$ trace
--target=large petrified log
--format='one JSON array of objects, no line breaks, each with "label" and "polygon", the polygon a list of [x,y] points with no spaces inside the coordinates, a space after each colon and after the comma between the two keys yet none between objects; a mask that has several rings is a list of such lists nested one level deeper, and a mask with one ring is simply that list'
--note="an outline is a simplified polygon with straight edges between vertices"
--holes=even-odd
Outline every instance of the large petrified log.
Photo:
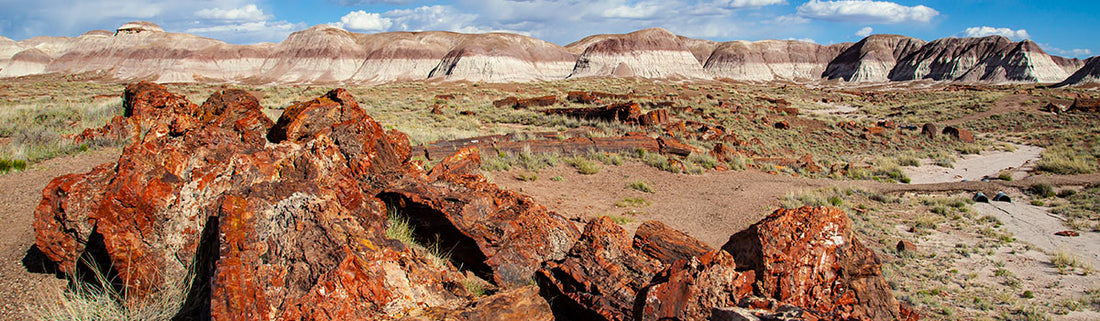
[{"label": "large petrified log", "polygon": [[[198,106],[156,84],[143,82],[126,87],[125,115],[87,136],[127,137],[130,141],[117,161],[96,167],[88,173],[58,177],[49,183],[35,212],[36,247],[68,275],[97,270],[118,281],[107,285],[124,291],[128,305],[187,284],[187,304],[178,313],[181,318],[232,320],[371,319],[546,320],[556,317],[603,320],[696,320],[741,313],[734,306],[752,301],[800,307],[799,315],[832,319],[871,320],[914,317],[907,308],[899,307],[882,278],[877,258],[857,241],[843,212],[828,207],[781,210],[735,236],[719,251],[659,222],[644,222],[633,236],[608,218],[592,219],[581,233],[572,223],[520,193],[502,190],[479,175],[480,153],[476,145],[458,149],[427,173],[410,160],[410,147],[404,133],[383,130],[342,88],[291,107],[274,123],[264,116],[255,98],[243,91],[230,89],[217,92]],[[614,140],[642,141],[647,148],[658,149],[657,141],[646,136],[623,136]],[[412,227],[405,238],[387,235],[402,220]],[[489,295],[479,297],[467,287],[487,279]],[[491,146],[504,149],[512,141],[502,140]],[[439,257],[433,246],[450,254]]]},{"label": "large petrified log", "polygon": [[[190,307],[180,314],[221,319],[336,319],[387,318],[416,315],[430,308],[460,310],[473,299],[463,285],[467,277],[452,262],[432,259],[429,252],[386,237],[388,205],[378,196],[390,191],[420,190],[418,198],[447,201],[456,192],[467,205],[440,208],[448,215],[474,220],[474,216],[446,211],[462,209],[494,219],[505,238],[479,234],[477,238],[499,243],[477,243],[472,249],[491,259],[480,264],[494,267],[484,276],[505,288],[533,272],[543,260],[564,256],[580,232],[559,216],[525,198],[480,180],[454,174],[427,175],[409,161],[408,139],[397,131],[383,131],[344,90],[334,90],[314,100],[291,106],[274,126],[262,113],[254,98],[240,90],[219,91],[200,107],[154,83],[138,83],[126,88],[126,122],[134,128],[107,128],[101,131],[123,130],[136,133],[116,163],[99,166],[87,174],[64,176],[51,181],[35,214],[36,246],[66,274],[82,268],[101,268],[120,281],[116,285],[132,301],[191,282]],[[520,216],[532,224],[505,229]],[[459,174],[457,160],[442,166]],[[89,267],[81,264],[82,258],[101,260]],[[547,247],[545,241],[557,237],[557,247]],[[525,257],[531,260],[515,264],[515,259]]]}]

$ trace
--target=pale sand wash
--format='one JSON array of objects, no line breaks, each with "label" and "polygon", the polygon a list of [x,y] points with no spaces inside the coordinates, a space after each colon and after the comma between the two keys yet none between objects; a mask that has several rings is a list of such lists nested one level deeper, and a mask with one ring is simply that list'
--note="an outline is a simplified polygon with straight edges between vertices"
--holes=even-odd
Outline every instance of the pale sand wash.
[{"label": "pale sand wash", "polygon": [[931,164],[931,161],[927,161],[920,167],[903,167],[903,170],[911,180],[911,184],[923,184],[968,181],[977,181],[985,177],[997,177],[1002,170],[1013,170],[1014,178],[1019,179],[1024,177],[1026,173],[1023,169],[1031,162],[1037,161],[1043,148],[1027,145],[1015,145],[1016,150],[1012,152],[1000,151],[986,151],[979,155],[965,155],[955,160],[954,168],[946,168]]}]

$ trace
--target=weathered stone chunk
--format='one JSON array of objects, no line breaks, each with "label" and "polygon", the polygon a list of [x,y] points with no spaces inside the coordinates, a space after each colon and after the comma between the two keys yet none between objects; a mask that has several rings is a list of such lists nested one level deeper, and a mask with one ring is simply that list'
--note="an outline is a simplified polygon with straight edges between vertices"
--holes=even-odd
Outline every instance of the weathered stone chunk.
[{"label": "weathered stone chunk", "polygon": [[755,294],[775,299],[783,303],[827,314],[840,319],[879,320],[892,320],[900,317],[899,306],[881,275],[880,263],[876,255],[856,239],[849,219],[843,211],[832,207],[804,207],[796,209],[780,209],[747,229],[731,236],[722,249],[733,255],[739,268],[755,271],[757,281]]},{"label": "weathered stone chunk", "polygon": [[650,257],[632,247],[630,237],[626,230],[614,223],[610,218],[602,217],[589,221],[580,239],[564,259],[547,262],[542,270],[538,271],[539,283],[545,297],[559,297],[552,303],[556,305],[555,310],[568,313],[567,318],[590,320],[634,320],[635,301],[641,291],[662,268],[661,262]]}]

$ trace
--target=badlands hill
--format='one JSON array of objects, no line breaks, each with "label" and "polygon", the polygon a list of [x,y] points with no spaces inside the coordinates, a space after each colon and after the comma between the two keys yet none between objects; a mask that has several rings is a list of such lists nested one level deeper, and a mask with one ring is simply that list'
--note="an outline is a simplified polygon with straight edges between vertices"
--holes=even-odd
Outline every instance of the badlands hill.
[{"label": "badlands hill", "polygon": [[704,70],[715,77],[743,80],[769,81],[774,80],[818,80],[831,60],[852,44],[844,43],[827,46],[806,42],[787,40],[765,40],[756,42],[740,41],[732,41],[719,44],[705,62]]},{"label": "badlands hill", "polygon": [[680,38],[665,29],[653,28],[624,34],[590,36],[565,47],[572,53],[581,52],[570,77],[606,76],[658,78],[708,78],[698,60]]},{"label": "badlands hill", "polygon": [[1003,83],[1008,82],[1060,82],[1069,76],[1064,69],[1032,41],[1014,42],[1000,35],[981,38],[949,38],[933,41],[898,62],[897,66],[889,75],[890,80],[899,81],[921,79],[946,80],[950,81]]},{"label": "badlands hill", "polygon": [[1095,62],[1088,69],[1084,61],[1048,55],[1032,41],[1014,42],[1004,37],[966,38],[946,38],[929,42],[900,35],[873,35],[855,43],[825,45],[789,40],[739,41],[721,42],[683,37],[657,27],[624,34],[592,35],[564,47],[531,37],[505,33],[469,34],[436,31],[359,34],[323,24],[296,32],[278,44],[236,45],[184,33],[171,33],[150,22],[130,22],[113,31],[95,30],[76,37],[39,37],[18,41],[0,37],[0,78],[45,74],[91,74],[106,80],[151,80],[162,82],[330,83],[377,83],[431,79],[497,82],[518,82],[585,77],[633,77],[679,79],[727,79],[751,81],[840,79],[851,82],[876,82],[927,79],[939,81],[998,83],[1060,83],[1064,86],[1096,82]]},{"label": "badlands hill", "polygon": [[841,79],[852,82],[877,82],[888,81],[889,74],[900,60],[923,47],[928,42],[918,39],[897,35],[871,35],[847,49],[829,63],[825,71],[821,76],[828,79]]},{"label": "badlands hill", "polygon": [[1081,67],[1067,79],[1057,86],[1075,85],[1100,84],[1100,57],[1092,57],[1084,62],[1082,67]]}]

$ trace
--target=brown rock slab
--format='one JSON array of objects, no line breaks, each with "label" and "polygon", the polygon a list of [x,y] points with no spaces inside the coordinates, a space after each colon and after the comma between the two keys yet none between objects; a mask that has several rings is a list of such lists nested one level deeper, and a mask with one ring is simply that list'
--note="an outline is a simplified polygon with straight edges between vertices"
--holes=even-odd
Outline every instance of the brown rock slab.
[{"label": "brown rock slab", "polygon": [[642,115],[640,107],[637,103],[629,102],[631,103],[618,103],[600,107],[580,108],[566,108],[550,109],[543,112],[548,115],[561,115],[574,118],[595,120],[613,122],[620,122],[630,124],[635,124],[639,123],[639,119]]},{"label": "brown rock slab", "polygon": [[380,196],[399,211],[407,214],[418,230],[433,231],[441,243],[450,246],[452,258],[462,263],[481,277],[503,287],[518,287],[529,282],[543,261],[563,258],[580,234],[573,225],[562,217],[550,211],[527,196],[498,188],[476,172],[480,166],[480,156],[476,149],[468,148],[446,159],[428,175],[434,183],[398,182],[385,189]]},{"label": "brown rock slab", "polygon": [[711,318],[711,310],[715,307],[734,306],[742,298],[752,293],[755,276],[755,271],[738,272],[732,256],[725,251],[710,251],[701,256],[676,261],[656,276],[650,286],[645,289],[643,305],[640,312],[641,316],[638,320],[702,320]]},{"label": "brown rock slab", "polygon": [[1081,234],[1079,232],[1070,230],[1066,230],[1064,231],[1060,231],[1055,233],[1055,235],[1069,237],[1077,237]]},{"label": "brown rock slab", "polygon": [[903,240],[902,240],[897,243],[896,248],[897,252],[919,252],[918,249],[916,245],[910,242]]},{"label": "brown rock slab", "polygon": [[562,317],[580,320],[634,320],[635,301],[639,293],[662,268],[661,262],[633,249],[631,239],[626,230],[613,222],[610,218],[600,217],[589,222],[580,238],[564,259],[547,262],[538,272],[539,285],[543,290],[543,297],[556,297],[552,304],[556,305],[555,310],[567,314]]},{"label": "brown rock slab", "polygon": [[713,250],[710,246],[680,231],[673,229],[665,224],[657,221],[646,221],[636,230],[633,241],[633,247],[664,264],[671,264],[680,260],[689,260],[695,257],[700,257]]},{"label": "brown rock slab", "polygon": [[510,321],[514,320],[533,321],[553,321],[554,317],[548,303],[538,295],[539,288],[533,286],[527,286],[478,298],[466,306],[456,309],[432,309],[422,314],[398,319],[404,321],[435,321],[439,320],[456,321]]},{"label": "brown rock slab", "polygon": [[951,126],[946,126],[941,133],[944,135],[949,136],[959,141],[970,143],[974,142],[974,136],[970,131],[963,129]]},{"label": "brown rock slab", "polygon": [[660,149],[661,153],[672,154],[680,156],[687,156],[694,152],[699,152],[696,148],[678,141],[674,139],[662,137],[657,139],[658,144],[660,145]]},{"label": "brown rock slab", "polygon": [[900,317],[899,306],[881,274],[880,262],[873,252],[856,239],[849,218],[842,210],[829,207],[804,207],[795,209],[780,209],[745,230],[733,235],[722,248],[734,256],[739,268],[755,271],[757,280],[755,294],[775,299],[783,303],[822,313],[838,319],[891,320]]},{"label": "brown rock slab", "polygon": [[926,123],[922,126],[922,130],[921,134],[929,138],[930,139],[935,138],[935,137],[939,132],[936,125],[931,123]]}]

